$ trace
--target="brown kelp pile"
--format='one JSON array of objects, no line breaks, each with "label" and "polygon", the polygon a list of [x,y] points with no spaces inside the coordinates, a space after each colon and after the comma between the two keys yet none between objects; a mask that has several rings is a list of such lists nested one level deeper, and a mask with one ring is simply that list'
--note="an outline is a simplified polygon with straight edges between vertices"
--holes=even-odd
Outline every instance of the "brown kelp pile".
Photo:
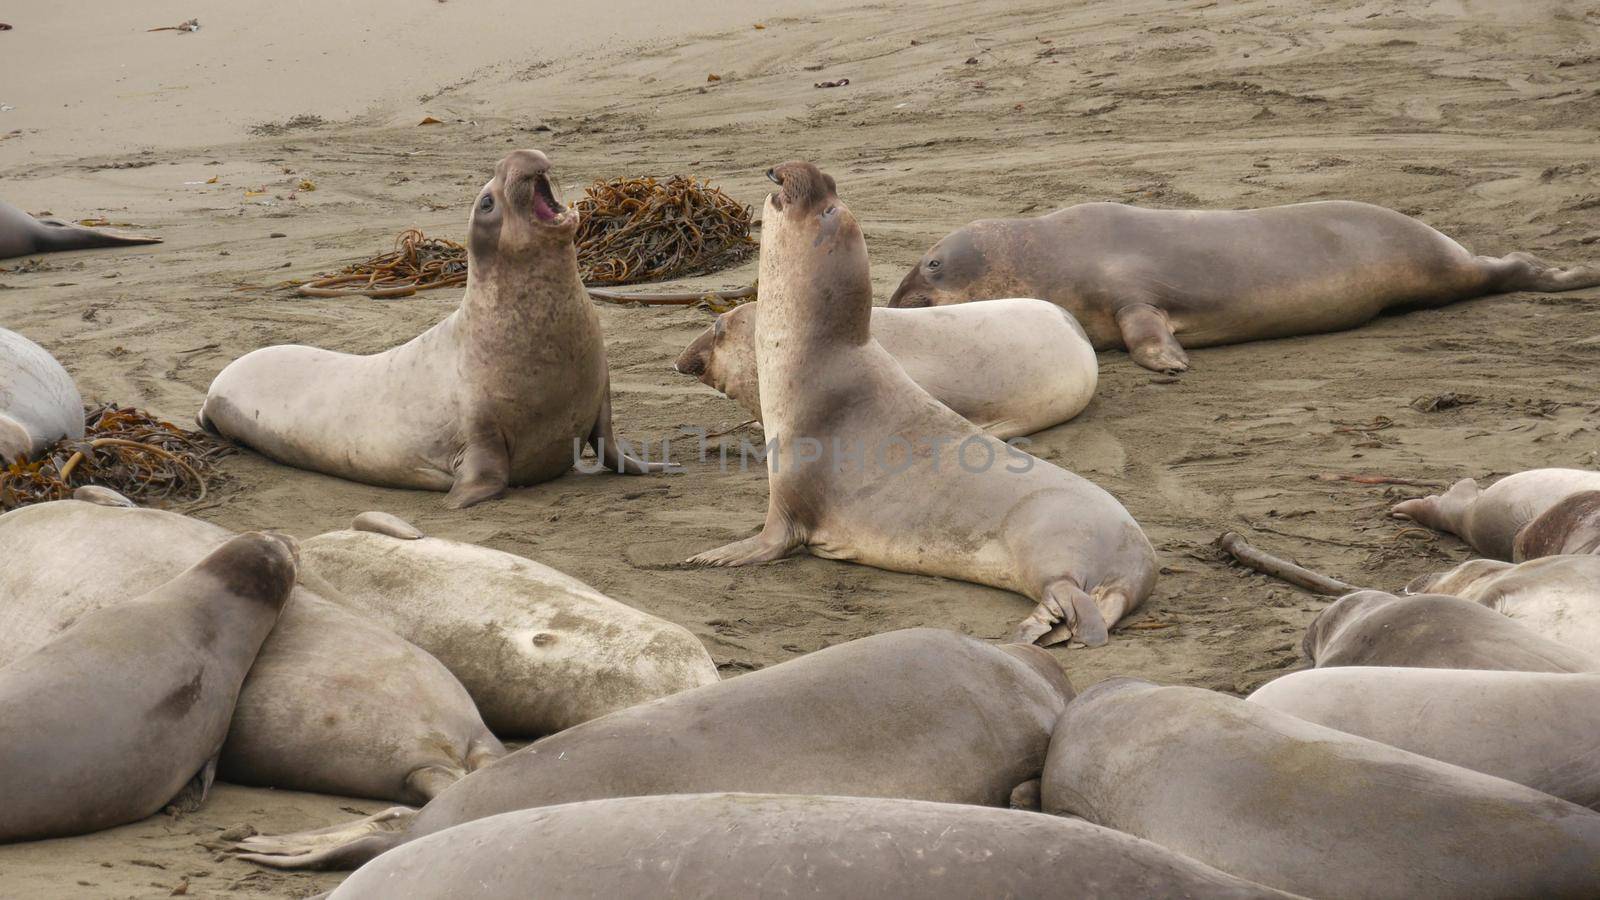
[{"label": "brown kelp pile", "polygon": [[411,228],[397,236],[394,251],[346,267],[338,273],[320,277],[297,288],[298,292],[306,296],[327,297],[362,295],[378,298],[403,297],[424,289],[442,287],[464,283],[467,277],[467,262],[465,250],[461,244],[441,238],[427,238],[420,229]]}]

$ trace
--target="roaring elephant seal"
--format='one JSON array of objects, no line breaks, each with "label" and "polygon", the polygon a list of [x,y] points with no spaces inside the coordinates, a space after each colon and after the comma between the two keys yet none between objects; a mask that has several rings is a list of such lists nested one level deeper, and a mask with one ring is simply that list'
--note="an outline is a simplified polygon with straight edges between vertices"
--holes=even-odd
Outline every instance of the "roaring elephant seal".
[{"label": "roaring elephant seal", "polygon": [[683,627],[619,603],[574,578],[528,559],[477,545],[424,536],[402,521],[369,513],[357,518],[351,529],[319,535],[302,543],[303,566],[336,588],[337,599],[434,655],[461,681],[491,729],[502,736],[532,737],[553,733],[612,711],[719,680],[715,664],[700,641]]},{"label": "roaring elephant seal", "polygon": [[1521,784],[1585,807],[1600,808],[1600,756],[1595,752],[1600,736],[1600,675],[1365,666],[1314,669],[1285,675],[1256,690],[1248,700],[1314,723]]},{"label": "roaring elephant seal", "polygon": [[1546,556],[1517,564],[1494,560],[1472,559],[1447,572],[1418,578],[1405,588],[1409,592],[1447,594],[1478,603],[1504,615],[1543,636],[1600,658],[1600,556],[1588,555]]},{"label": "roaring elephant seal", "polygon": [[63,437],[80,438],[85,432],[83,402],[72,377],[50,353],[21,334],[0,327],[0,466],[31,458],[53,442]]},{"label": "roaring elephant seal", "polygon": [[788,162],[768,171],[780,188],[765,201],[760,253],[761,314],[756,324],[756,351],[768,448],[769,506],[760,534],[695,556],[693,564],[736,566],[775,561],[803,547],[824,558],[851,560],[889,570],[935,575],[986,584],[1024,594],[1038,604],[1013,637],[1051,643],[1071,637],[1091,646],[1105,643],[1109,627],[1145,600],[1158,575],[1154,550],[1137,523],[1113,496],[1089,481],[998,441],[921,389],[871,334],[871,288],[864,236],[848,208],[838,199],[834,180],[807,162]]},{"label": "roaring elephant seal", "polygon": [[99,231],[50,219],[38,219],[13,205],[0,201],[0,260],[32,254],[104,247],[161,243],[161,238],[121,235]]},{"label": "roaring elephant seal", "polygon": [[[479,900],[518,900],[529,897],[604,898],[780,898],[808,896],[862,900],[890,897],[955,900],[978,897],[1183,898],[1261,898],[1290,896],[1238,879],[1143,840],[1085,822],[1040,814],[922,801],[879,798],[719,793],[596,800],[513,812],[475,821],[420,839],[361,868],[330,894],[330,900],[376,900],[393,897],[398,884],[412,900],[451,900],[468,884]],[[613,858],[597,866],[594,848],[606,848]]]},{"label": "roaring elephant seal", "polygon": [[1314,724],[1255,703],[1194,687],[1161,687],[1136,679],[1119,678],[1099,683],[1070,704],[1057,726],[1042,781],[1044,811],[1072,815],[1152,841],[1238,877],[1299,894],[1321,898],[1424,897],[1481,898],[1592,897],[1600,880],[1600,814],[1524,786]]},{"label": "roaring elephant seal", "polygon": [[[437,660],[382,626],[324,598],[329,589],[303,570],[297,587],[243,686],[220,761],[218,776],[234,783],[419,803],[471,770],[505,752],[483,723],[464,688]],[[87,613],[116,604],[129,594],[155,587],[201,559],[234,535],[221,527],[175,513],[73,499],[23,507],[0,516],[0,544],[7,558],[0,568],[0,666],[43,645]],[[114,572],[116,577],[84,577],[92,572]]]},{"label": "roaring elephant seal", "polygon": [[[903,367],[910,378],[933,397],[1001,441],[1036,432],[1072,419],[1090,403],[1097,385],[1099,364],[1083,330],[1061,307],[1034,299],[1005,299],[987,303],[935,309],[899,310],[876,307],[871,310],[871,336]],[[750,303],[723,314],[687,347],[674,363],[677,372],[691,375],[740,404],[759,420],[762,413],[755,345],[760,303]]]},{"label": "roaring elephant seal", "polygon": [[1438,306],[1488,294],[1516,291],[1564,291],[1600,285],[1600,266],[1557,267],[1522,252],[1499,258],[1476,256],[1429,226],[1392,210],[1354,201],[1323,201],[1248,210],[1155,210],[1103,202],[1079,204],[1035,218],[978,220],[944,237],[909,271],[889,301],[889,307],[935,306],[1013,296],[1039,297],[1064,306],[1083,325],[1097,349],[1125,348],[1137,364],[1156,371],[1177,372],[1190,367],[1185,349],[1350,329],[1390,309]]},{"label": "roaring elephant seal", "polygon": [[545,482],[571,470],[582,442],[590,443],[606,466],[627,473],[663,471],[665,463],[644,463],[626,454],[612,431],[608,369],[599,321],[579,276],[574,238],[580,216],[557,201],[549,178],[550,162],[542,152],[521,149],[503,159],[473,205],[467,232],[468,282],[461,306],[443,321],[406,344],[372,356],[360,356],[297,345],[274,346],[252,352],[227,366],[213,381],[199,416],[201,425],[290,465],[382,486],[448,491],[446,506],[460,508],[500,496],[510,487]]},{"label": "roaring elephant seal", "polygon": [[1600,555],[1600,489],[1571,494],[1530,521],[1519,530],[1514,542],[1512,559],[1519,562],[1548,556],[1593,554]]},{"label": "roaring elephant seal", "polygon": [[1309,625],[1303,641],[1303,650],[1317,667],[1376,666],[1551,672],[1600,672],[1600,658],[1543,636],[1484,606],[1456,597],[1437,594],[1398,596],[1377,590],[1363,590],[1344,596],[1318,614]]},{"label": "roaring elephant seal", "polygon": [[294,587],[296,572],[293,541],[273,535],[253,533],[232,538],[186,571],[140,597],[87,614],[51,642],[0,669],[0,798],[0,843],[87,833],[146,818],[185,790],[195,802],[205,798],[243,681]]},{"label": "roaring elephant seal", "polygon": [[1038,777],[1056,719],[1074,692],[1050,654],[1027,644],[995,646],[951,632],[916,628],[882,634],[823,649],[760,671],[624,709],[537,741],[457,783],[418,811],[397,808],[345,825],[295,835],[250,837],[239,844],[247,859],[280,868],[351,868],[399,844],[466,822],[520,809],[611,797],[728,791],[892,797],[1004,807],[1016,786]]},{"label": "roaring elephant seal", "polygon": [[1516,538],[1523,528],[1571,496],[1583,492],[1600,490],[1600,472],[1565,468],[1547,468],[1524,471],[1507,476],[1486,489],[1480,489],[1476,481],[1470,478],[1457,481],[1444,494],[1403,501],[1391,509],[1394,516],[1413,520],[1432,529],[1457,535],[1481,555],[1501,560],[1513,560]]}]

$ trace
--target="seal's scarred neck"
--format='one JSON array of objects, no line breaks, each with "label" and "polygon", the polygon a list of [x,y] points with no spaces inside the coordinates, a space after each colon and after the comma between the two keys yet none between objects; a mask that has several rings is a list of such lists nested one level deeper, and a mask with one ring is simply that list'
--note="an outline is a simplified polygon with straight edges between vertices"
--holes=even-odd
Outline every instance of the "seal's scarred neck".
[{"label": "seal's scarred neck", "polygon": [[759,327],[771,334],[778,333],[809,348],[864,345],[870,338],[872,293],[864,243],[858,233],[818,242],[803,234],[781,234],[763,249],[760,276],[763,307]]},{"label": "seal's scarred neck", "polygon": [[467,287],[459,311],[475,334],[491,335],[510,341],[547,341],[551,332],[566,323],[592,314],[579,272],[575,245],[565,243],[524,263],[497,257],[481,260],[469,256]]}]

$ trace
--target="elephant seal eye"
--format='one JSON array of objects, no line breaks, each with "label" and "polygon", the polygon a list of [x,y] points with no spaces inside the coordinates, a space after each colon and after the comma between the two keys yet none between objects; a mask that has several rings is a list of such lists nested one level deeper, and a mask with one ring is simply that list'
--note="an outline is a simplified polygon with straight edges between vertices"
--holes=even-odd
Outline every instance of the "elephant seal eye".
[{"label": "elephant seal eye", "polygon": [[828,216],[833,215],[836,211],[836,207],[831,205],[824,210],[823,215]]},{"label": "elephant seal eye", "polygon": [[937,269],[941,267],[942,263],[940,259],[933,259],[928,261],[927,268],[932,269]]},{"label": "elephant seal eye", "polygon": [[493,211],[495,203],[493,196],[486,194],[480,200],[478,206],[480,212],[487,213]]}]

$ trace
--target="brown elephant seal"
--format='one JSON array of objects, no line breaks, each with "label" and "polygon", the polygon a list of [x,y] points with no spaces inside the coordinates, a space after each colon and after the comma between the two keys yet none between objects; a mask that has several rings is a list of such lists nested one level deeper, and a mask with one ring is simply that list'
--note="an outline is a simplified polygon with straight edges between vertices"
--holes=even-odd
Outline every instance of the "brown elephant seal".
[{"label": "brown elephant seal", "polygon": [[[331,894],[331,900],[372,900],[393,897],[397,884],[414,900],[452,900],[468,885],[480,900],[521,900],[528,897],[609,898],[782,898],[804,896],[870,899],[891,897],[960,900],[977,897],[1183,898],[1258,898],[1290,896],[1228,875],[1143,840],[1085,822],[1035,813],[901,799],[719,793],[607,799],[518,811],[471,822],[413,842],[362,867]],[[596,847],[608,848],[613,857],[605,865],[595,865]]]},{"label": "brown elephant seal", "polygon": [[123,235],[95,230],[50,219],[39,219],[10,204],[0,201],[0,260],[34,254],[116,246],[141,245],[161,242],[161,238]]},{"label": "brown elephant seal", "polygon": [[1432,529],[1457,535],[1481,555],[1501,560],[1513,559],[1517,534],[1527,525],[1572,495],[1600,489],[1600,472],[1574,469],[1547,468],[1524,471],[1507,476],[1486,489],[1480,489],[1476,481],[1470,478],[1456,482],[1444,494],[1403,501],[1391,508],[1394,516],[1413,520]]},{"label": "brown elephant seal", "polygon": [[1567,555],[1600,554],[1600,490],[1589,490],[1570,495],[1531,520],[1519,530],[1514,542],[1512,560],[1519,562],[1548,556]]},{"label": "brown elephant seal", "polygon": [[553,733],[619,709],[719,680],[716,665],[700,641],[685,628],[617,602],[570,576],[522,557],[476,545],[437,538],[394,536],[396,518],[376,524],[367,512],[348,530],[323,534],[302,543],[303,566],[333,586],[338,600],[434,655],[461,681],[491,730],[503,736],[532,737]]},{"label": "brown elephant seal", "polygon": [[196,802],[205,796],[244,679],[289,597],[296,575],[293,541],[278,536],[253,533],[232,538],[186,571],[144,595],[86,615],[52,641],[0,669],[0,798],[0,843],[87,833],[142,819],[160,810],[194,779]]},{"label": "brown elephant seal", "polygon": [[1384,666],[1548,672],[1600,672],[1600,659],[1541,635],[1484,606],[1457,597],[1434,594],[1399,596],[1376,590],[1363,590],[1344,596],[1318,614],[1309,625],[1302,645],[1305,653],[1317,667],[1352,666]]},{"label": "brown elephant seal", "polygon": [[82,438],[85,431],[83,402],[71,376],[49,352],[21,334],[0,327],[0,466],[31,458],[62,437]]},{"label": "brown elephant seal", "polygon": [[1155,210],[1103,202],[1079,204],[1035,218],[978,220],[944,237],[909,271],[889,301],[889,307],[937,306],[1012,296],[1038,297],[1062,305],[1083,325],[1096,349],[1126,348],[1135,363],[1156,371],[1177,372],[1190,367],[1185,349],[1352,329],[1391,309],[1438,306],[1488,294],[1516,291],[1564,291],[1600,285],[1600,266],[1557,267],[1524,252],[1496,258],[1473,255],[1449,237],[1399,212],[1360,202],[1324,201],[1248,210]]},{"label": "brown elephant seal", "polygon": [[1418,578],[1406,587],[1408,592],[1448,594],[1486,606],[1542,636],[1600,658],[1600,556],[1590,555],[1548,556],[1515,564],[1492,560],[1471,560],[1445,573]]},{"label": "brown elephant seal", "polygon": [[1160,686],[1120,677],[1095,685],[1070,704],[1056,728],[1043,778],[1044,811],[1072,815],[1140,837],[1249,881],[1317,898],[1430,897],[1467,898],[1592,897],[1600,880],[1600,814],[1527,787],[1308,722],[1267,707],[1201,688]]},{"label": "brown elephant seal", "polygon": [[1526,672],[1380,667],[1342,667],[1301,671],[1278,678],[1255,691],[1248,700],[1304,720],[1517,783],[1582,806],[1600,808],[1600,756],[1595,752],[1600,735],[1600,675]]},{"label": "brown elephant seal", "polygon": [[[334,591],[302,568],[300,581],[244,683],[220,760],[219,777],[234,783],[417,803],[426,801],[450,782],[505,752],[483,723],[464,688],[437,660],[382,626],[324,598]],[[0,569],[0,666],[43,645],[85,615],[165,582],[234,536],[222,527],[170,512],[71,500],[26,506],[0,516],[0,543],[7,561]],[[86,572],[115,572],[117,577],[85,577]]]},{"label": "brown elephant seal", "polygon": [[597,314],[582,287],[574,242],[579,214],[555,199],[545,154],[523,149],[504,158],[474,204],[467,229],[468,282],[461,306],[442,322],[406,344],[372,356],[358,356],[295,344],[255,350],[226,367],[212,383],[199,417],[201,425],[286,464],[381,486],[447,491],[446,505],[458,509],[500,496],[510,487],[545,482],[571,470],[582,442],[590,443],[606,466],[628,474],[665,470],[664,463],[647,464],[627,455],[612,431],[608,368]]},{"label": "brown elephant seal", "polygon": [[753,537],[699,554],[690,563],[733,567],[777,560],[803,547],[824,558],[851,560],[884,569],[961,579],[1023,593],[1039,604],[1013,637],[1051,642],[1073,636],[1087,645],[1104,644],[1109,627],[1143,602],[1158,575],[1154,551],[1140,527],[1116,499],[1090,481],[1000,442],[925,392],[871,335],[871,287],[864,238],[849,209],[839,200],[833,179],[809,163],[790,161],[768,172],[780,188],[765,201],[760,256],[761,312],[755,332],[763,420],[768,442],[769,505],[763,530]]},{"label": "brown elephant seal", "polygon": [[948,631],[915,629],[885,633],[820,650],[768,668],[615,712],[535,742],[455,784],[419,811],[395,809],[346,825],[296,835],[252,837],[239,844],[247,859],[282,868],[350,868],[400,844],[462,823],[520,809],[610,797],[729,791],[892,797],[1004,807],[1017,784],[1038,777],[1055,720],[1073,693],[1065,675],[1046,651],[1028,645],[995,646]]},{"label": "brown elephant seal", "polygon": [[[1098,361],[1082,328],[1061,308],[1040,300],[1006,299],[990,303],[931,309],[900,310],[872,307],[870,334],[919,387],[989,434],[1002,440],[1038,432],[1074,418],[1090,403],[1098,382]],[[762,414],[755,340],[760,304],[751,302],[723,314],[685,349],[675,362],[676,371],[693,376],[737,402],[759,420]]]}]

